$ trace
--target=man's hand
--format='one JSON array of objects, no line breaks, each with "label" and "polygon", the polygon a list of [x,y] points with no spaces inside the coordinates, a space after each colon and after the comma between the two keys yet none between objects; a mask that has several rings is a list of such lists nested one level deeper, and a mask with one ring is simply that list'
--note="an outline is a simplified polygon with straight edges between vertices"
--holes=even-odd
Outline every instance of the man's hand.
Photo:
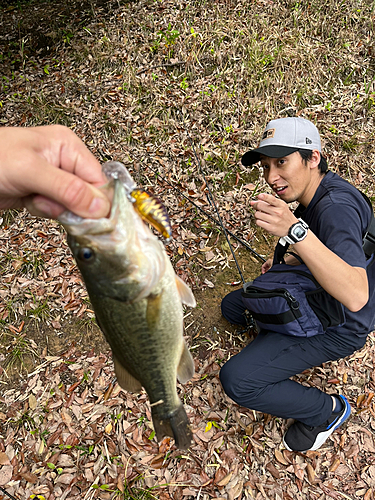
[{"label": "man's hand", "polygon": [[251,205],[255,210],[254,215],[258,226],[264,229],[269,233],[276,236],[283,237],[287,235],[291,225],[299,221],[293,214],[285,202],[269,194],[261,193],[258,196],[258,201],[251,201]]},{"label": "man's hand", "polygon": [[261,273],[264,274],[272,267],[273,259],[269,258],[266,262],[264,262],[261,268]]},{"label": "man's hand", "polygon": [[89,151],[81,140],[68,128],[57,125],[51,126],[26,128],[20,127],[0,127],[0,209],[25,207],[34,215],[57,218],[66,208],[83,217],[99,218],[108,215],[110,208],[110,202],[106,195],[97,188],[108,182],[102,173],[101,165]]}]

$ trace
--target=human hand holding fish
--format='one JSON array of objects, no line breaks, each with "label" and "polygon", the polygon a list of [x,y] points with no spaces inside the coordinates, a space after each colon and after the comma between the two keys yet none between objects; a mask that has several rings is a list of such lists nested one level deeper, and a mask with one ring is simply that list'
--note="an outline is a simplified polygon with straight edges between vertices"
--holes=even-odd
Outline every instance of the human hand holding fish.
[{"label": "human hand holding fish", "polygon": [[177,394],[176,378],[183,384],[194,375],[194,363],[183,337],[183,315],[182,302],[194,308],[195,300],[190,289],[175,273],[162,243],[143,222],[141,216],[167,235],[170,227],[160,201],[141,196],[142,203],[137,203],[138,189],[126,168],[118,162],[108,162],[102,166],[106,177],[114,186],[112,207],[109,217],[98,219],[84,219],[67,211],[58,218],[68,232],[68,242],[84,280],[98,323],[111,347],[116,375],[119,384],[124,390],[137,391],[144,387],[150,399],[152,417],[157,438],[161,440],[165,435],[174,437],[178,448],[186,449],[190,446],[192,435],[185,410]]},{"label": "human hand holding fish", "polygon": [[102,173],[100,164],[83,143],[69,128],[58,125],[37,127],[0,127],[0,209],[17,208],[25,207],[34,215],[55,218],[67,209],[83,217],[99,218],[108,215],[110,208],[110,202],[106,193],[97,188],[107,182]]}]

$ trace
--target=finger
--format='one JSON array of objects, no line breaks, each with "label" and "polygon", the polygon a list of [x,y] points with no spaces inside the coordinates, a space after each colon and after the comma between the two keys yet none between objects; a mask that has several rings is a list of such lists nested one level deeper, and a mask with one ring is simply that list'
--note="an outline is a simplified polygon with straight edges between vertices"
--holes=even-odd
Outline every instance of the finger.
[{"label": "finger", "polygon": [[[69,128],[58,125],[49,127],[48,148],[44,147],[42,151],[43,155],[49,163],[66,171],[74,174],[81,178],[85,181],[97,187],[101,186],[108,181],[102,171],[101,165],[91,152],[87,148],[83,142]],[[36,127],[36,129],[45,129],[45,127]]]},{"label": "finger", "polygon": [[41,217],[52,218],[56,218],[67,209],[64,206],[47,198],[43,196],[38,195],[32,196],[33,195],[23,198],[24,205],[31,214],[35,216]]},{"label": "finger", "polygon": [[255,210],[271,214],[272,213],[276,213],[275,210],[276,207],[264,201],[257,201],[253,206],[253,207]]},{"label": "finger", "polygon": [[270,214],[266,212],[260,211],[256,211],[254,214],[256,221],[261,220],[262,220],[265,222],[270,223],[274,222],[275,219],[273,214]]},{"label": "finger", "polygon": [[[91,217],[95,218],[104,217],[109,214],[110,206],[110,202],[105,193],[96,188],[79,177],[71,173],[55,167],[46,162],[43,163],[43,159],[38,158],[38,163],[35,161],[30,164],[30,168],[26,169],[24,177],[21,183],[26,193],[34,193],[39,194],[50,200],[55,204],[49,205],[52,210],[55,210],[58,205],[62,206],[82,217]],[[47,206],[37,208],[38,202],[42,203],[41,199],[35,198],[33,206],[37,209],[47,210]]]},{"label": "finger", "polygon": [[286,203],[282,200],[270,194],[264,193],[262,193],[258,195],[258,200],[263,201],[267,203],[272,206],[280,206]]},{"label": "finger", "polygon": [[263,264],[261,268],[262,274],[266,273],[269,268],[269,266],[267,262]]},{"label": "finger", "polygon": [[269,233],[273,235],[275,235],[272,224],[270,224],[270,222],[260,219],[257,219],[256,221],[256,225],[265,230]]}]

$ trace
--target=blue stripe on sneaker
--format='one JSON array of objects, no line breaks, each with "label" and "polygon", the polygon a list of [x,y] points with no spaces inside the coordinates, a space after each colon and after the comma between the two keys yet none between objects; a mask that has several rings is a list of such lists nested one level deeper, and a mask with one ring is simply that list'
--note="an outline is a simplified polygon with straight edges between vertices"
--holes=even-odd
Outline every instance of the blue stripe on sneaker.
[{"label": "blue stripe on sneaker", "polygon": [[340,395],[340,397],[345,408],[345,412],[337,419],[331,424],[329,428],[334,427],[333,431],[337,428],[350,416],[351,412],[351,408],[347,400],[344,396]]},{"label": "blue stripe on sneaker", "polygon": [[327,430],[331,429],[336,423],[338,421],[339,417],[339,415],[327,428]]}]

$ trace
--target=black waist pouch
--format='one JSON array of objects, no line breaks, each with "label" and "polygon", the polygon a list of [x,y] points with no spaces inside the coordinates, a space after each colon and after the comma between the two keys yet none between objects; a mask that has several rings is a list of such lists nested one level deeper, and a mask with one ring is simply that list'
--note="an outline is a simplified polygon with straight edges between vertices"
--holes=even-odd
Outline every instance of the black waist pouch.
[{"label": "black waist pouch", "polygon": [[258,328],[295,336],[308,337],[319,334],[323,334],[327,328],[341,325],[345,323],[345,317],[343,305],[326,292],[313,277],[306,265],[292,266],[285,264],[276,264],[267,272],[259,276],[252,282],[245,285],[242,294],[244,305],[250,312],[257,324]]}]

